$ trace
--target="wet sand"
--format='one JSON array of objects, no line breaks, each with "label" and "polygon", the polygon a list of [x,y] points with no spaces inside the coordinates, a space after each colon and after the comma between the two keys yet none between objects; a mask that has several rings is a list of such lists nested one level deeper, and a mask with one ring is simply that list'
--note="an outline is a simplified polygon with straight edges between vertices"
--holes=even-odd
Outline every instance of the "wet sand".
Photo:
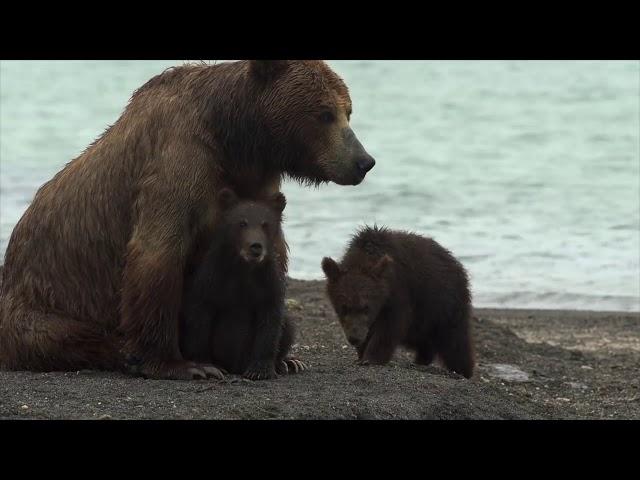
[{"label": "wet sand", "polygon": [[223,381],[154,381],[114,373],[93,371],[44,373],[0,371],[0,419],[640,419],[640,313],[476,309],[473,323],[478,365],[474,376],[470,381],[435,365],[424,367],[414,365],[408,352],[398,351],[392,362],[385,366],[357,366],[354,350],[346,343],[336,318],[324,295],[324,282],[289,281],[288,308],[299,330],[293,352],[310,365],[309,371],[268,381],[251,382],[231,375]]}]

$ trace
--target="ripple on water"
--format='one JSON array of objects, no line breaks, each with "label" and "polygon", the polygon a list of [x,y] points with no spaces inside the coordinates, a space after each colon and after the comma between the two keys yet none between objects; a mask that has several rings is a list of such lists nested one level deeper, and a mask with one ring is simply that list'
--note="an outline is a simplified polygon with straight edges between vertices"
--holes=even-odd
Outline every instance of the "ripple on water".
[{"label": "ripple on water", "polygon": [[[319,260],[325,255],[340,256],[357,226],[374,223],[430,235],[462,259],[472,278],[475,303],[480,306],[639,310],[640,192],[640,135],[638,131],[640,62],[342,62],[329,62],[349,85],[354,104],[353,129],[378,163],[358,188],[327,185],[315,190],[286,183],[283,189],[288,198],[285,230],[291,250],[290,273],[295,278],[323,278]],[[0,122],[0,254],[4,253],[11,230],[39,187],[118,118],[133,90],[165,68],[181,62],[103,62],[0,62],[2,80]]]}]

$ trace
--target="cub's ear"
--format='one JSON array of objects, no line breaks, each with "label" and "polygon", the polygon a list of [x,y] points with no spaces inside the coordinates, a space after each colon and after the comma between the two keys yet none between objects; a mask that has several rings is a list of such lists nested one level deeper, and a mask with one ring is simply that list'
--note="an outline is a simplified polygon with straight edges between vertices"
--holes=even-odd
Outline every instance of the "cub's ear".
[{"label": "cub's ear", "polygon": [[287,202],[286,197],[282,192],[278,192],[274,197],[272,201],[272,202],[274,209],[280,213],[284,211]]},{"label": "cub's ear", "polygon": [[237,204],[238,200],[237,196],[232,190],[228,188],[223,188],[218,194],[218,202],[222,209],[226,210],[232,207]]},{"label": "cub's ear", "polygon": [[393,259],[389,255],[385,255],[374,265],[372,272],[373,276],[377,278],[381,278],[387,274],[390,270],[390,269],[393,264]]},{"label": "cub's ear", "polygon": [[340,276],[341,272],[340,267],[332,258],[328,257],[324,257],[321,264],[323,270],[328,280],[332,280],[336,279]]},{"label": "cub's ear", "polygon": [[289,67],[289,60],[250,60],[249,67],[250,74],[262,81],[272,80],[282,73]]}]

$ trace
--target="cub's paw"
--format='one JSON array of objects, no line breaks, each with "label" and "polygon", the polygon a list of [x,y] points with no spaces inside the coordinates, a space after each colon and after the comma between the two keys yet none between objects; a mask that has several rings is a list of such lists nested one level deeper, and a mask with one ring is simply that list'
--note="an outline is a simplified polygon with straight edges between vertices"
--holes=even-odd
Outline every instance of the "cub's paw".
[{"label": "cub's paw", "polygon": [[298,359],[293,357],[287,357],[278,364],[276,368],[277,373],[281,375],[299,373],[309,368],[305,363]]},{"label": "cub's paw", "polygon": [[276,371],[272,363],[261,363],[250,366],[247,370],[243,375],[243,377],[253,381],[258,380],[264,380],[277,378]]},{"label": "cub's paw", "polygon": [[229,373],[222,368],[211,364],[198,364],[197,367],[203,371],[207,376],[209,378],[214,378],[219,380],[223,380],[225,376]]},{"label": "cub's paw", "polygon": [[388,361],[380,359],[370,358],[365,358],[367,357],[360,359],[359,359],[357,363],[362,366],[377,365],[384,365],[388,363]]},{"label": "cub's paw", "polygon": [[218,378],[225,378],[220,370],[212,365],[199,365],[193,362],[185,361],[175,361],[171,362],[166,362],[154,363],[148,362],[140,365],[135,369],[136,373],[150,379],[179,380],[203,380],[209,377]]}]

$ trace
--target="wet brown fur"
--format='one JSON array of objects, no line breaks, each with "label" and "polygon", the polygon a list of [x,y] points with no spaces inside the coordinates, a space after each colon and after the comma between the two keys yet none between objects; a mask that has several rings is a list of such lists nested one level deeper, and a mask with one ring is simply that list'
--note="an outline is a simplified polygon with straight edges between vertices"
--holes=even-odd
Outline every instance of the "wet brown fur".
[{"label": "wet brown fur", "polygon": [[[437,355],[449,369],[469,378],[473,375],[474,361],[471,326],[471,298],[466,271],[450,252],[431,239],[412,233],[375,227],[365,227],[354,236],[341,263],[337,263],[329,258],[323,259],[322,266],[328,279],[327,290],[331,302],[339,317],[347,336],[352,335],[361,363],[384,364],[389,362],[398,345],[403,345],[416,352],[416,363],[429,365]],[[361,338],[350,332],[365,333]]]},{"label": "wet brown fur", "polygon": [[[274,248],[282,238],[282,213],[287,203],[281,192],[272,199],[258,202],[239,199],[229,190],[222,190],[220,203],[222,220],[216,230],[212,244],[192,280],[187,283],[180,326],[180,346],[184,357],[190,360],[213,364],[233,374],[242,374],[251,379],[275,378],[277,369],[286,360],[295,335],[293,322],[284,313],[285,271],[274,256]],[[263,255],[259,263],[250,263],[247,256],[247,244],[261,244]]]},{"label": "wet brown fur", "polygon": [[[344,83],[321,61],[241,61],[214,65],[187,65],[170,69],[153,78],[135,92],[121,117],[81,154],[39,189],[34,199],[14,229],[6,252],[0,298],[0,368],[39,370],[120,369],[127,358],[137,358],[144,376],[180,379],[188,374],[178,346],[178,318],[184,274],[200,262],[216,222],[215,193],[224,186],[231,186],[240,196],[259,198],[278,190],[283,174],[310,183],[342,180],[340,166],[326,160],[333,157],[332,127],[319,127],[312,114],[328,105],[344,117],[351,104]],[[286,244],[279,246],[281,260],[286,264]]]}]

